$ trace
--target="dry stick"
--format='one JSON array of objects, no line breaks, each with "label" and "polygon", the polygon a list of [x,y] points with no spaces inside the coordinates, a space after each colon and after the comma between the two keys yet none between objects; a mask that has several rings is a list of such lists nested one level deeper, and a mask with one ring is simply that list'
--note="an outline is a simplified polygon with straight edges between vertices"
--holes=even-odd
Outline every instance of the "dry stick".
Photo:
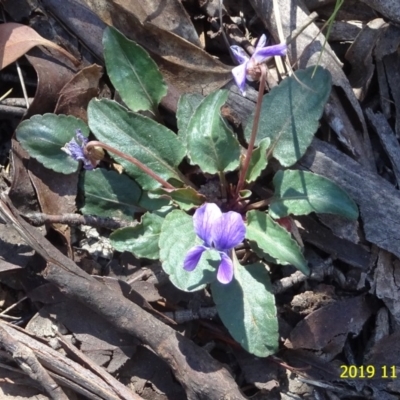
[{"label": "dry stick", "polygon": [[87,225],[98,228],[104,228],[112,230],[130,226],[136,226],[138,222],[136,221],[130,221],[106,217],[101,217],[93,215],[85,215],[69,213],[58,215],[51,215],[43,213],[29,213],[22,215],[34,226],[41,226],[47,223],[55,224],[56,223],[65,224],[71,226]]},{"label": "dry stick", "polygon": [[130,392],[128,396],[118,396],[113,388],[109,385],[101,378],[88,369],[83,367],[78,363],[72,360],[45,344],[32,337],[21,328],[2,322],[1,326],[7,333],[25,346],[29,347],[34,353],[37,358],[56,382],[77,392],[93,400],[144,400],[139,396]]},{"label": "dry stick", "polygon": [[112,387],[117,394],[121,396],[122,399],[126,399],[133,398],[131,399],[141,400],[142,398],[138,395],[132,392],[103,368],[98,365],[88,357],[84,353],[80,351],[60,334],[57,332],[58,339],[62,345],[66,349],[90,368],[95,373],[101,377],[104,381]]},{"label": "dry stick", "polygon": [[32,350],[15,339],[0,326],[0,342],[3,348],[12,354],[13,359],[17,362],[21,369],[27,373],[30,377],[32,379],[38,383],[50,397],[51,399],[58,400],[68,400],[68,398],[60,387],[50,376],[44,367],[39,363]]},{"label": "dry stick", "polygon": [[258,95],[255,112],[252,129],[251,135],[243,166],[242,166],[238,183],[236,191],[237,196],[238,196],[243,187],[251,159],[251,156],[253,152],[258,129],[262,103],[266,77],[266,66],[263,64],[260,65],[261,72],[261,76]]},{"label": "dry stick", "polygon": [[7,222],[13,225],[26,241],[32,247],[49,263],[43,275],[46,279],[59,287],[65,295],[84,304],[112,324],[120,331],[133,335],[146,344],[150,346],[157,355],[170,365],[175,375],[186,391],[188,398],[192,400],[219,400],[223,399],[238,400],[245,400],[233,378],[223,365],[214,359],[204,350],[185,337],[115,291],[111,290],[77,267],[75,263],[64,255],[20,217],[5,194],[1,194],[0,213]]}]

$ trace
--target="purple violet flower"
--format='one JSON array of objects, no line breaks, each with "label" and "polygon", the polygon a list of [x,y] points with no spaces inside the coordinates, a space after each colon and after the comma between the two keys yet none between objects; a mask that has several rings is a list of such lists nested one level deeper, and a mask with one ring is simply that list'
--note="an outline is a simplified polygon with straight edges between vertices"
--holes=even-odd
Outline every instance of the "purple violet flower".
[{"label": "purple violet flower", "polygon": [[266,36],[262,34],[257,44],[254,54],[250,58],[247,54],[240,46],[232,46],[230,47],[236,59],[240,64],[240,65],[232,69],[232,74],[237,85],[241,91],[243,96],[245,96],[245,90],[246,78],[250,80],[255,80],[249,72],[272,56],[285,56],[287,48],[286,44],[281,44],[264,47],[266,40]]},{"label": "purple violet flower", "polygon": [[86,170],[93,170],[94,168],[93,164],[87,156],[84,151],[85,147],[88,142],[88,138],[83,135],[81,130],[77,128],[75,138],[72,138],[70,142],[66,143],[61,149],[74,159],[78,161],[83,161],[83,165]]},{"label": "purple violet flower", "polygon": [[203,241],[203,245],[198,245],[191,248],[187,253],[184,262],[184,269],[188,271],[193,271],[197,266],[204,251],[210,249],[218,251],[221,257],[221,261],[218,268],[217,277],[218,281],[224,284],[229,283],[233,277],[233,263],[229,255],[230,251],[244,240],[246,231],[245,225],[240,214],[233,211],[222,213],[219,207],[213,203],[206,203],[195,211],[193,218],[194,229],[196,233]]}]

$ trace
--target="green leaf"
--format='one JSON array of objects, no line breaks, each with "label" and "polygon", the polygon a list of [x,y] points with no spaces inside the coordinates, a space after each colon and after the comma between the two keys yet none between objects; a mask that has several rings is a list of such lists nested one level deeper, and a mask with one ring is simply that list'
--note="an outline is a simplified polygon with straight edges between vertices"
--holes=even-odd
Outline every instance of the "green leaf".
[{"label": "green leaf", "polygon": [[106,217],[113,217],[125,219],[132,219],[135,213],[145,211],[140,207],[139,202],[142,192],[141,188],[132,180],[128,176],[119,174],[114,171],[109,171],[99,168],[92,171],[85,171],[82,175],[80,185],[84,193],[85,199],[85,203],[83,208],[81,208],[81,213],[89,215],[96,215]]},{"label": "green leaf", "polygon": [[153,193],[164,196],[173,200],[182,210],[187,211],[195,207],[201,206],[206,200],[205,196],[201,195],[194,189],[190,187],[182,188],[172,190],[170,189],[160,188],[150,192]]},{"label": "green leaf", "polygon": [[246,176],[246,182],[249,183],[254,182],[261,174],[266,167],[268,162],[267,157],[267,150],[270,144],[270,138],[265,138],[259,143],[259,147],[253,151],[250,162],[248,170]]},{"label": "green leaf", "polygon": [[112,83],[119,93],[122,99],[127,106],[134,111],[147,110],[156,111],[160,100],[167,94],[167,87],[160,72],[156,64],[142,47],[128,39],[113,27],[107,27],[104,32],[103,37],[104,56],[108,75]]},{"label": "green leaf", "polygon": [[206,97],[196,109],[187,127],[187,138],[188,154],[192,163],[199,165],[202,171],[207,173],[214,174],[220,172],[231,171],[239,167],[240,148],[239,143],[226,123],[220,114],[220,109],[226,101],[228,96],[228,92],[224,90],[215,92]]},{"label": "green leaf", "polygon": [[79,166],[79,162],[75,160],[62,150],[60,149],[76,135],[76,130],[80,129],[86,138],[89,134],[89,130],[86,124],[81,120],[72,116],[49,114],[43,115],[36,115],[27,120],[20,123],[16,131],[16,136],[24,149],[28,152],[30,156],[36,159],[47,168],[60,173],[69,174],[76,172]]},{"label": "green leaf", "polygon": [[179,99],[176,117],[177,117],[178,132],[178,136],[183,142],[186,147],[187,132],[187,128],[191,118],[197,108],[204,99],[204,96],[197,93],[192,93],[188,94],[183,94]]},{"label": "green leaf", "polygon": [[118,229],[111,234],[110,237],[112,245],[115,249],[122,252],[124,251],[128,251],[134,254],[138,258],[159,259],[159,248],[158,243],[162,225],[164,218],[158,215],[150,213],[147,213],[142,216],[141,223],[133,227],[127,227]]},{"label": "green leaf", "polygon": [[293,239],[286,229],[282,227],[268,215],[262,212],[253,210],[247,213],[247,224],[246,237],[252,246],[255,244],[255,251],[261,250],[281,264],[291,264],[307,275],[309,274],[309,269],[306,261],[297,242]]},{"label": "green leaf", "polygon": [[275,189],[275,194],[270,206],[270,213],[273,218],[281,218],[290,214],[297,215],[304,215],[312,212],[336,214],[353,220],[358,218],[358,209],[355,203],[346,192],[332,181],[326,178],[310,172],[295,170],[277,171],[273,181]]},{"label": "green leaf", "polygon": [[[321,67],[310,67],[305,70],[296,71],[292,76],[287,78],[279,85],[264,96],[261,110],[261,114],[256,142],[257,146],[264,138],[270,137],[273,148],[273,155],[283,166],[287,167],[292,165],[301,158],[309,146],[318,127],[320,118],[331,90],[331,77],[329,72]],[[254,117],[253,112],[245,131],[245,137],[249,140]]]},{"label": "green leaf", "polygon": [[159,240],[160,258],[164,271],[168,274],[171,281],[177,288],[186,291],[193,291],[202,289],[209,283],[216,279],[216,269],[220,262],[220,255],[214,251],[208,250],[204,252],[198,265],[193,271],[189,272],[183,269],[184,260],[187,252],[192,247],[203,243],[196,235],[194,231],[193,222],[192,218],[184,212],[179,210],[175,210],[168,214],[163,223]]},{"label": "green leaf", "polygon": [[269,275],[262,263],[253,264],[246,266],[241,266],[234,255],[234,279],[230,284],[224,285],[217,281],[211,284],[212,295],[220,317],[234,339],[246,350],[252,354],[261,357],[266,357],[275,353],[278,351],[279,336],[278,328],[277,313],[275,305],[275,300],[272,290]]},{"label": "green leaf", "polygon": [[[136,158],[165,180],[171,179],[180,180],[178,166],[185,155],[185,149],[175,134],[164,126],[144,116],[130,112],[114,101],[104,99],[100,100],[92,99],[89,104],[88,110],[89,124],[90,128],[98,139],[120,151]],[[140,169],[129,162],[115,155],[111,154],[125,169],[128,175],[132,176],[144,190],[156,189],[160,184]]]}]

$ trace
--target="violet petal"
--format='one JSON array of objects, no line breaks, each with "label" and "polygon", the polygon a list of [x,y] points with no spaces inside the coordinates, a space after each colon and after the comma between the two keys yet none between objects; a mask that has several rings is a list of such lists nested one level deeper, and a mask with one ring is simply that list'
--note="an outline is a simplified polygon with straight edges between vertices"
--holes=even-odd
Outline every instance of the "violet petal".
[{"label": "violet petal", "polygon": [[225,253],[221,253],[221,262],[218,269],[217,276],[218,281],[222,283],[222,284],[226,284],[230,283],[233,277],[233,263],[229,256]]},{"label": "violet petal", "polygon": [[256,50],[261,48],[265,46],[266,40],[266,35],[264,34],[259,38],[256,48]]},{"label": "violet petal", "polygon": [[275,56],[282,56],[286,55],[286,52],[287,48],[286,44],[279,44],[277,45],[269,46],[261,48],[257,48],[252,57],[252,61],[253,60],[257,63],[261,63],[265,61],[268,57]]},{"label": "violet petal", "polygon": [[193,218],[194,229],[196,234],[202,239],[207,247],[211,247],[212,243],[211,238],[211,234],[213,227],[213,223],[223,214],[217,205],[213,203],[206,203],[195,211]]},{"label": "violet petal", "polygon": [[81,130],[79,129],[77,129],[76,132],[76,138],[81,142],[81,146],[84,147],[88,142],[88,138],[83,135]]},{"label": "violet petal", "polygon": [[239,244],[244,240],[246,231],[246,227],[244,223],[240,214],[234,211],[230,211],[221,215],[214,223],[213,229],[211,233],[211,238],[214,245],[217,250],[224,251],[229,250],[233,248]]},{"label": "violet petal", "polygon": [[187,271],[192,271],[197,267],[203,252],[207,249],[203,246],[199,245],[192,247],[187,253],[184,260],[184,269]]},{"label": "violet petal", "polygon": [[248,61],[250,58],[244,50],[244,49],[238,46],[234,45],[235,46],[231,46],[230,48],[232,52],[239,64],[242,64]]},{"label": "violet petal", "polygon": [[236,83],[236,84],[242,93],[243,97],[245,95],[246,79],[246,70],[248,63],[249,62],[247,62],[243,64],[233,68],[232,71],[233,76]]}]

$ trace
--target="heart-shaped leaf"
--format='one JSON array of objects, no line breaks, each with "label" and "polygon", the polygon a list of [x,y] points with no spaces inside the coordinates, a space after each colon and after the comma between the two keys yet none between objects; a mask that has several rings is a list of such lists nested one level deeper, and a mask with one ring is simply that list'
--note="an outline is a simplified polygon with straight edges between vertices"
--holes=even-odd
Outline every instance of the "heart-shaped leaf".
[{"label": "heart-shaped leaf", "polygon": [[[89,124],[90,128],[98,139],[124,153],[136,158],[165,180],[172,179],[180,181],[178,166],[185,155],[185,149],[175,134],[164,126],[146,117],[129,111],[114,101],[104,99],[99,101],[94,99],[89,104],[88,110]],[[132,176],[144,190],[156,189],[160,184],[140,169],[122,158],[111,154],[125,169],[128,175]]]},{"label": "heart-shaped leaf", "polygon": [[80,185],[83,191],[85,198],[85,203],[81,210],[83,214],[129,219],[133,219],[135,212],[143,212],[143,208],[139,206],[139,202],[142,192],[141,188],[132,180],[128,176],[119,174],[114,171],[109,171],[99,168],[95,170],[84,172],[81,181]]},{"label": "heart-shaped leaf", "polygon": [[121,228],[113,232],[110,237],[113,247],[120,252],[127,251],[131,252],[138,258],[159,259],[159,248],[158,243],[162,225],[164,218],[158,215],[150,213],[145,213],[142,217],[140,224],[133,227],[129,227]]},{"label": "heart-shaped leaf", "polygon": [[[271,140],[271,145],[273,149],[273,155],[282,165],[287,167],[292,165],[301,158],[309,146],[318,127],[320,118],[331,90],[331,77],[329,72],[321,67],[310,67],[305,70],[296,71],[292,76],[287,78],[279,85],[264,96],[256,141],[257,145],[268,136]],[[245,131],[245,136],[249,141],[254,117],[253,112]]]},{"label": "heart-shaped leaf", "polygon": [[220,109],[227,99],[228,95],[228,91],[216,91],[205,98],[195,110],[188,124],[186,137],[189,157],[192,163],[199,165],[202,171],[207,173],[214,174],[220,172],[232,171],[239,166],[240,148],[239,143],[226,123],[220,114]]},{"label": "heart-shaped leaf", "polygon": [[256,252],[261,250],[268,255],[281,264],[291,264],[307,275],[309,274],[309,269],[306,261],[297,242],[292,238],[286,229],[281,226],[265,213],[255,210],[247,212],[247,224],[246,237],[250,242]]},{"label": "heart-shaped leaf", "polygon": [[234,255],[234,278],[232,282],[226,285],[215,280],[211,285],[212,295],[217,307],[218,313],[222,321],[229,331],[232,336],[244,349],[253,354],[260,357],[267,357],[277,352],[278,348],[279,338],[277,315],[275,304],[275,300],[272,290],[269,275],[262,263],[253,264],[246,266],[241,266]]},{"label": "heart-shaped leaf", "polygon": [[346,192],[332,181],[326,178],[307,171],[291,170],[277,172],[273,180],[275,190],[275,194],[270,206],[270,213],[273,218],[281,218],[290,214],[297,215],[304,215],[312,212],[336,214],[351,219],[358,219],[358,209],[355,203]]},{"label": "heart-shaped leaf", "polygon": [[169,276],[172,283],[181,290],[188,291],[195,291],[203,288],[209,283],[216,279],[216,270],[220,261],[220,256],[216,252],[209,250],[204,252],[195,270],[189,272],[183,269],[184,261],[186,254],[190,248],[203,242],[195,235],[193,224],[193,219],[183,211],[175,210],[168,214],[163,223],[159,240],[160,258],[164,270]]},{"label": "heart-shaped leaf", "polygon": [[122,99],[128,107],[134,111],[145,110],[149,110],[156,112],[159,102],[167,94],[167,87],[160,72],[156,64],[142,47],[128,39],[113,27],[107,27],[104,32],[103,37],[104,56],[109,77],[114,86],[118,91]]},{"label": "heart-shaped leaf", "polygon": [[79,166],[79,162],[75,160],[62,150],[62,147],[74,137],[78,128],[86,138],[89,134],[89,130],[86,124],[81,120],[72,116],[49,114],[37,115],[19,124],[16,132],[16,136],[24,149],[28,152],[30,156],[36,159],[47,168],[63,174],[70,174],[76,172]]}]

